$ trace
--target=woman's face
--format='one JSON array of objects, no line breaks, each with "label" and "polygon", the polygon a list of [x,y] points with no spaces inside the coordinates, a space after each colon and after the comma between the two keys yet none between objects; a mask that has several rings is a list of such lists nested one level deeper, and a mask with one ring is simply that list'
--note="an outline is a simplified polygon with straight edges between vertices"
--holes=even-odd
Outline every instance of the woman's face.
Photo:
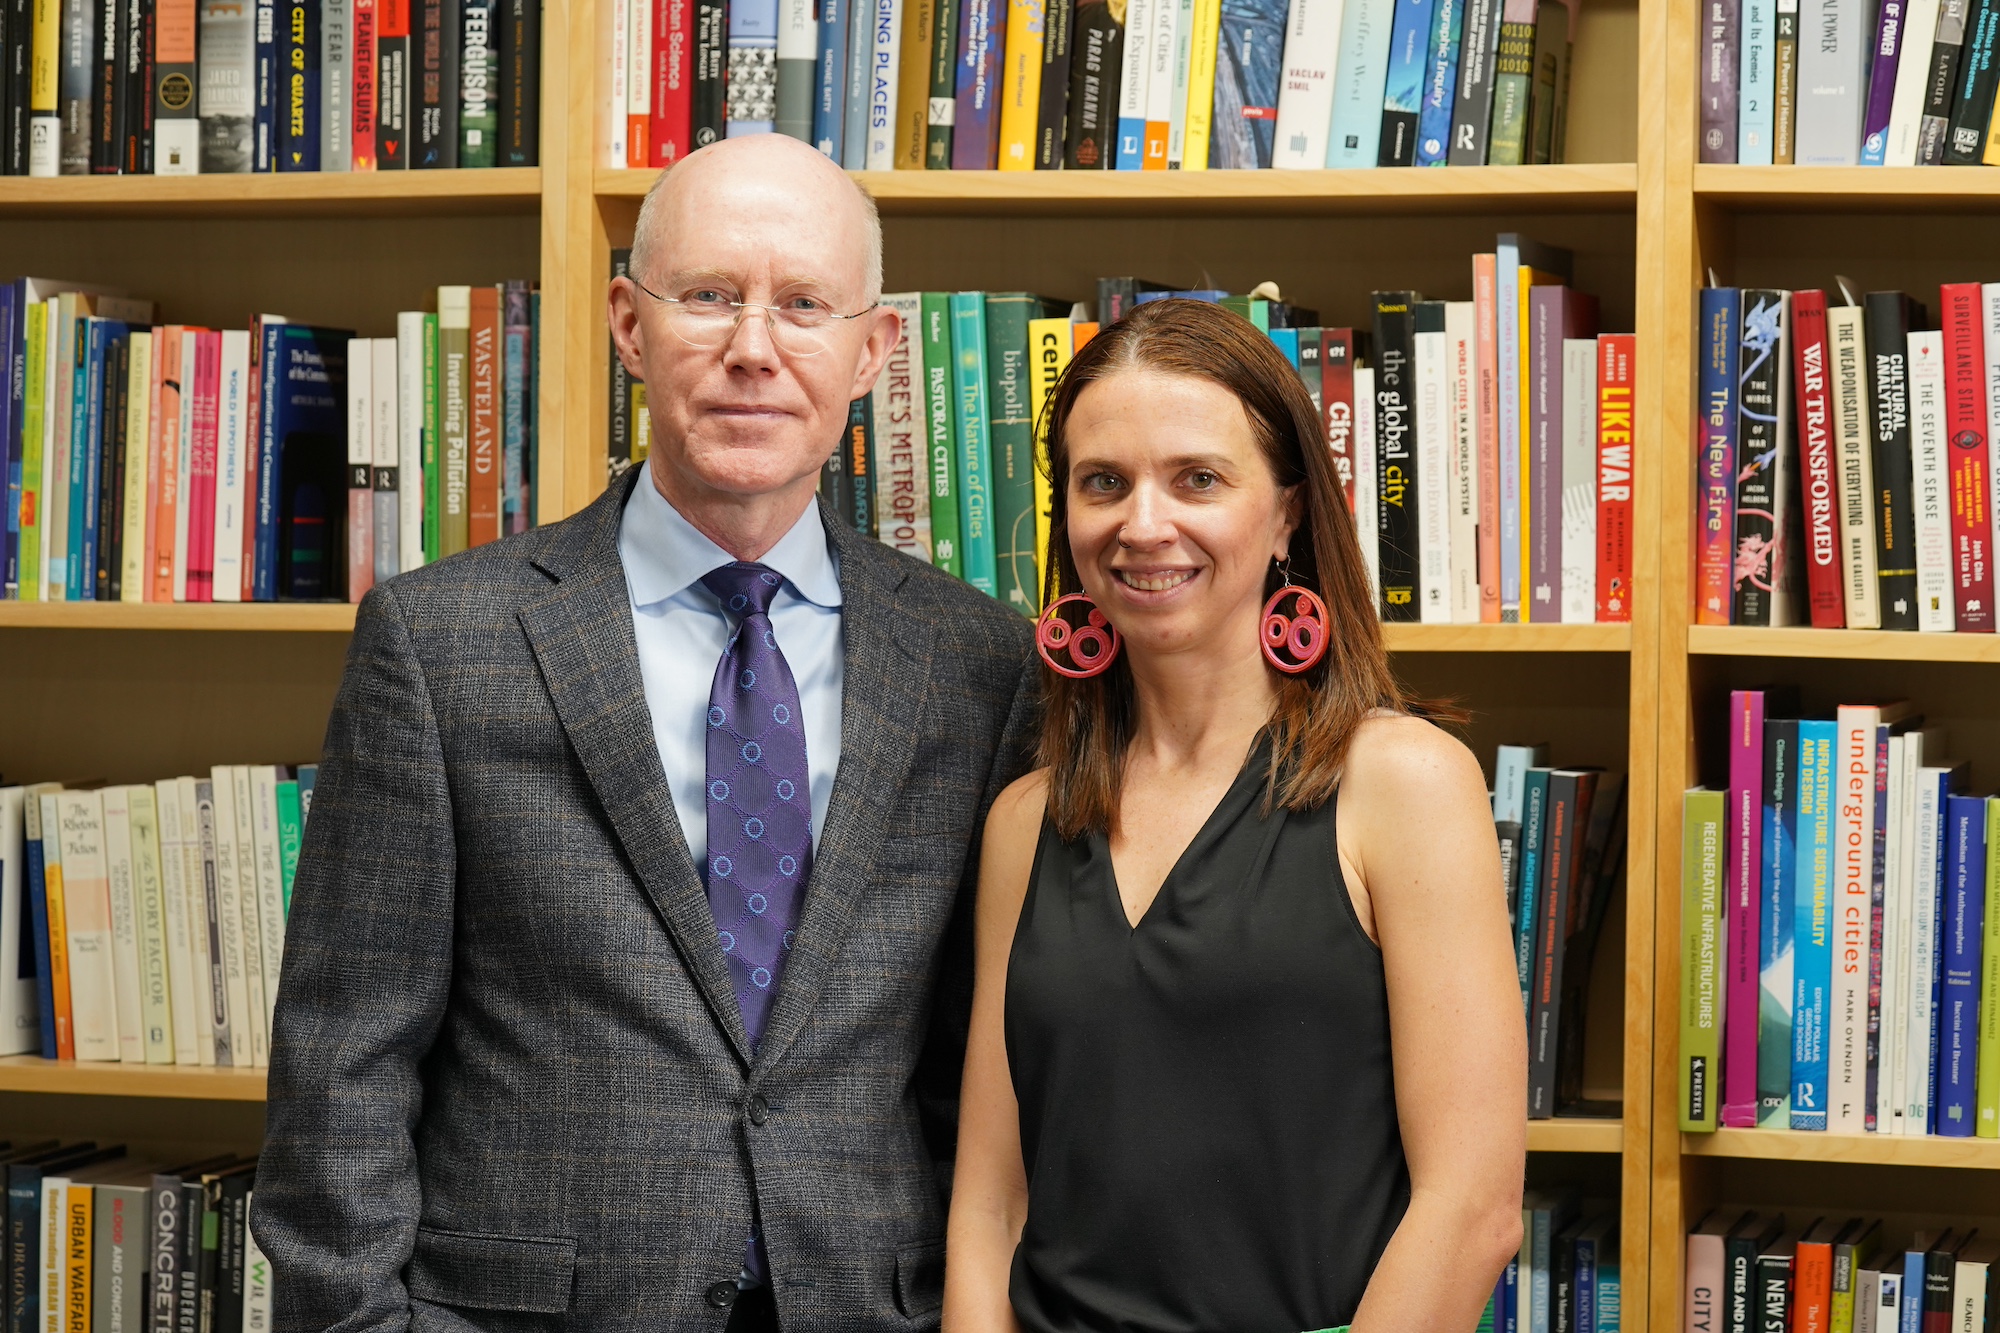
[{"label": "woman's face", "polygon": [[1070,463],[1067,494],[1069,543],[1084,589],[1133,647],[1148,652],[1180,652],[1218,641],[1254,651],[1267,571],[1286,552],[1295,523],[1296,489],[1278,486],[1240,402],[1229,390],[1206,380],[1140,369],[1115,372],[1079,393],[1065,429]]}]

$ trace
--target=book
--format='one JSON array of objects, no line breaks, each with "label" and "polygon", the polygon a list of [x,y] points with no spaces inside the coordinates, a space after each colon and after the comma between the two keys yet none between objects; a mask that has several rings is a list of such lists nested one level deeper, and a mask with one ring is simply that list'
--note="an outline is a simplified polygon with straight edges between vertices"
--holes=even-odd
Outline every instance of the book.
[{"label": "book", "polygon": [[1952,1137],[1973,1137],[1976,1127],[1976,1072],[1986,889],[1986,798],[1953,794],[1947,797],[1944,821],[1944,869],[1943,930],[1939,941],[1940,1005],[1937,1018],[1935,1134]]},{"label": "book", "polygon": [[1795,844],[1796,880],[1794,900],[1791,1129],[1824,1130],[1827,1126],[1828,1049],[1827,1032],[1832,959],[1832,902],[1834,875],[1832,804],[1837,733],[1832,721],[1802,720],[1799,724],[1796,797],[1797,831]]},{"label": "book", "polygon": [[1811,624],[1816,628],[1840,628],[1845,625],[1845,580],[1842,567],[1841,516],[1833,440],[1831,392],[1829,388],[1825,293],[1814,289],[1792,293],[1793,364],[1799,462],[1798,471],[1803,523],[1802,557],[1806,572]]},{"label": "book", "polygon": [[2000,69],[1995,66],[1995,38],[2000,32],[2000,13],[1991,0],[1974,0],[1969,11],[1962,65],[1947,130],[1943,161],[1953,165],[1979,165],[1983,162],[1996,89],[2000,87]]},{"label": "book", "polygon": [[1742,295],[1742,342],[1739,357],[1739,465],[1735,468],[1733,594],[1730,624],[1780,626],[1796,623],[1796,601],[1785,520],[1792,507],[1789,438],[1789,303],[1783,291],[1746,289]]},{"label": "book", "polygon": [[1559,1031],[1564,1018],[1559,1004],[1565,993],[1564,979],[1579,887],[1579,868],[1583,859],[1583,831],[1588,824],[1600,774],[1593,770],[1559,769],[1550,774],[1542,862],[1546,869],[1536,928],[1536,955],[1529,1010],[1530,1040],[1529,1118],[1547,1118],[1555,1115]]},{"label": "book", "polygon": [[1344,6],[1341,0],[1290,0],[1284,34],[1283,66],[1279,86],[1272,166],[1282,169],[1317,169],[1325,166],[1333,110],[1334,78]]},{"label": "book", "polygon": [[1120,78],[1124,47],[1124,15],[1106,0],[1078,0],[1072,20],[1068,102],[1062,164],[1065,170],[1104,169],[1115,164],[1117,110],[1120,99]]},{"label": "book", "polygon": [[[1480,410],[1477,402],[1482,378],[1478,360],[1479,338],[1475,303],[1469,301],[1447,303],[1445,340],[1449,426],[1449,558],[1451,618],[1454,623],[1480,623],[1482,615],[1478,525],[1480,520]],[[1588,497],[1595,494],[1595,360],[1588,375],[1565,376],[1565,382],[1574,392],[1585,392],[1584,378],[1594,401],[1565,415],[1573,437],[1565,442],[1564,485],[1578,484]],[[1564,559],[1595,559],[1589,548],[1595,525],[1594,500],[1579,498],[1588,511],[1565,528]],[[1576,585],[1587,599],[1593,580],[1580,576]],[[1591,343],[1587,354],[1593,359],[1597,348]]]},{"label": "book", "polygon": [[1446,327],[1446,302],[1417,300],[1412,307],[1411,432],[1416,457],[1413,474],[1434,480],[1430,484],[1415,488],[1418,619],[1429,624],[1451,622],[1450,584],[1451,580],[1450,483],[1451,433],[1448,397],[1448,337]]},{"label": "book", "polygon": [[1987,849],[1984,913],[1983,959],[1979,993],[1978,1026],[1978,1046],[1976,1054],[1975,1135],[1981,1138],[2000,1138],[2000,854],[2000,800],[1987,799],[1986,845]]},{"label": "book", "polygon": [[1954,283],[1941,286],[1940,330],[1942,337],[1947,488],[1950,499],[1954,624],[1959,631],[1992,633],[1994,584],[1992,565],[1993,518],[1989,508],[1993,480],[1989,468],[1985,390],[1986,368],[1981,286],[1975,283]]},{"label": "book", "polygon": [[1907,704],[1841,706],[1837,711],[1832,795],[1833,881],[1831,888],[1831,943],[1826,1035],[1829,1080],[1826,1101],[1828,1128],[1836,1132],[1863,1133],[1871,1104],[1866,1091],[1876,780],[1877,732],[1884,724],[1896,724],[1911,714]]},{"label": "book", "polygon": [[1420,617],[1420,520],[1417,511],[1421,483],[1414,427],[1416,385],[1414,355],[1416,293],[1404,291],[1374,293],[1375,399],[1378,529],[1382,614],[1385,621],[1416,620]]},{"label": "book", "polygon": [[1751,1127],[1756,1123],[1758,1090],[1757,1048],[1760,1007],[1758,1001],[1761,955],[1759,932],[1763,894],[1763,856],[1765,837],[1763,814],[1765,739],[1765,693],[1760,690],[1738,690],[1730,692],[1728,743],[1729,768],[1725,802],[1724,874],[1726,959],[1722,993],[1724,1015],[1719,1124],[1725,1127]]},{"label": "book", "polygon": [[[1146,58],[1148,65],[1146,80],[1145,134],[1141,167],[1145,170],[1165,170],[1168,166],[1177,91],[1184,100],[1185,82],[1176,90],[1176,56],[1182,48],[1182,26],[1191,20],[1190,0],[1156,0]],[[1277,92],[1274,66],[1264,108],[1275,109]]]},{"label": "book", "polygon": [[1948,481],[1946,383],[1942,332],[1912,332],[1908,338],[1912,487],[1915,539],[1917,629],[1929,632],[1950,632],[1955,628],[1956,608],[1952,562],[1952,529]]},{"label": "book", "polygon": [[1221,0],[1220,35],[1215,75],[1210,166],[1222,169],[1253,169],[1273,166],[1283,63],[1286,5],[1279,0]]},{"label": "book", "polygon": [[1534,50],[1539,7],[1538,0],[1505,0],[1495,64],[1495,79],[1487,154],[1488,165],[1521,165],[1529,162],[1529,105],[1534,79]]},{"label": "book", "polygon": [[1828,377],[1840,518],[1845,623],[1848,628],[1880,628],[1879,589],[1870,413],[1867,389],[1867,359],[1862,308],[1846,303],[1827,309]]},{"label": "book", "polygon": [[1383,117],[1391,28],[1397,13],[1394,0],[1344,0],[1335,76],[1332,118],[1329,129],[1326,167],[1372,167],[1377,164]]},{"label": "book", "polygon": [[[1685,792],[1683,803],[1682,965],[1682,1001],[1679,1068],[1679,1124],[1684,1131],[1714,1130],[1720,1102],[1725,988],[1724,944],[1726,888],[1725,845],[1727,829],[1724,793],[1698,788]],[[1719,1267],[1720,1245],[1715,1256]]]},{"label": "book", "polygon": [[1029,331],[1031,320],[1055,315],[1059,304],[1029,293],[989,293],[985,298],[985,353],[991,470],[990,484],[998,598],[1017,611],[1032,616],[1040,603],[1035,583],[1034,422],[1030,409],[1031,378]]},{"label": "book", "polygon": [[896,310],[900,319],[899,339],[875,385],[872,416],[878,432],[875,454],[880,480],[874,491],[880,540],[927,562],[931,560],[929,451],[926,446],[927,416],[922,356],[921,293],[884,295],[881,303]]},{"label": "book", "polygon": [[[896,99],[894,168],[901,170],[923,170],[928,125],[930,64],[934,54],[939,5],[936,0],[905,0],[899,46]],[[778,131],[810,142],[817,38],[816,9],[810,0],[788,0],[780,9],[778,92]],[[1049,12],[1050,40],[1062,44],[1063,75],[1058,90],[1066,92],[1069,25],[1069,5],[1058,4]],[[1061,124],[1055,132],[1060,153]]]},{"label": "book", "polygon": [[950,166],[955,170],[993,169],[997,164],[999,133],[997,107],[1005,32],[1004,18],[996,31],[995,6],[1002,0],[961,0],[958,31],[958,52]]},{"label": "book", "polygon": [[1522,618],[1551,624],[1563,619],[1564,419],[1563,342],[1572,338],[1596,337],[1597,312],[1595,299],[1561,285],[1542,284],[1527,290],[1527,335],[1524,341],[1526,384],[1523,407],[1525,429],[1524,488],[1529,500],[1523,540],[1523,577],[1526,585]]},{"label": "book", "polygon": [[1870,293],[1864,300],[1875,495],[1880,628],[1910,630],[1917,628],[1915,526],[1911,492],[1912,462],[1907,369],[1907,341],[1910,330],[1922,328],[1923,311],[1903,293]]},{"label": "book", "polygon": [[1748,165],[1772,165],[1773,151],[1776,41],[1774,0],[1740,0],[1739,31],[1740,70],[1738,98],[1737,162]]},{"label": "book", "polygon": [[1438,166],[1447,164],[1454,111],[1453,102],[1458,80],[1458,67],[1464,36],[1463,24],[1466,0],[1437,0],[1429,42],[1426,68],[1417,128],[1416,164],[1420,166]]},{"label": "book", "polygon": [[1698,364],[1700,430],[1696,556],[1696,619],[1699,624],[1729,624],[1734,488],[1737,461],[1740,330],[1739,322],[1740,292],[1734,288],[1707,287],[1700,294],[1701,359]]},{"label": "book", "polygon": [[957,445],[955,475],[960,517],[959,545],[965,580],[990,595],[998,595],[995,520],[992,491],[992,460],[987,393],[988,368],[983,293],[952,293],[949,298]]},{"label": "book", "polygon": [[41,1051],[41,1012],[37,983],[36,965],[40,953],[46,952],[46,943],[26,938],[34,931],[29,879],[26,865],[29,806],[38,804],[23,786],[0,787],[0,1053],[15,1054]]},{"label": "book", "polygon": [[1179,161],[1183,170],[1205,170],[1209,168],[1213,146],[1216,73],[1220,54],[1220,0],[1193,0],[1188,17],[1191,26],[1188,63],[1189,68],[1184,137]]},{"label": "book", "polygon": [[485,284],[469,288],[466,373],[466,546],[484,545],[502,536],[501,515],[504,463],[502,434],[504,350],[500,289]]},{"label": "book", "polygon": [[1699,160],[1704,163],[1736,163],[1741,120],[1737,74],[1741,64],[1742,8],[1740,0],[1707,0],[1700,10],[1701,84],[1699,96],[1700,120]]},{"label": "book", "polygon": [[1419,117],[1429,61],[1433,20],[1438,0],[1397,0],[1391,25],[1381,133],[1377,154],[1377,166],[1408,166],[1414,164]]},{"label": "book", "polygon": [[1048,9],[1052,0],[1007,0],[1004,37],[1004,53],[1000,75],[997,167],[1001,170],[1034,170],[1039,153],[1038,130],[1042,107],[1041,86]]},{"label": "book", "polygon": [[101,791],[103,851],[109,906],[109,964],[113,974],[116,1005],[117,1060],[135,1065],[145,1061],[145,1040],[141,1010],[141,984],[137,914],[128,788],[113,786]]},{"label": "book", "polygon": [[1971,0],[1940,0],[1927,73],[1922,88],[1921,106],[1917,125],[1914,165],[1935,165],[1941,163],[1947,146],[1953,97],[1957,90],[1967,22],[1972,8]]},{"label": "book", "polygon": [[1802,23],[1818,40],[1800,43],[1798,57],[1795,161],[1802,165],[1857,165],[1865,112],[1865,85],[1873,26],[1868,11],[1856,0],[1813,0],[1802,16]]}]

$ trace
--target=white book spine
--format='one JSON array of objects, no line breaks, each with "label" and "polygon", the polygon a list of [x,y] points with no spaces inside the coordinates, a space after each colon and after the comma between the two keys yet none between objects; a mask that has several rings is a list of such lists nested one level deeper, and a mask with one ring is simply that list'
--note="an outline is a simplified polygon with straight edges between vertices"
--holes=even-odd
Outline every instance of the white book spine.
[{"label": "white book spine", "polygon": [[1174,58],[1167,147],[1167,167],[1170,171],[1183,169],[1193,31],[1193,0],[1177,0],[1176,37]]},{"label": "white book spine", "polygon": [[[654,5],[651,0],[629,0],[629,33],[627,51],[628,70],[624,86],[626,91],[624,110],[627,121],[627,150],[629,155],[631,147],[631,122],[636,118],[649,118],[654,42],[653,23]],[[726,71],[727,59],[726,53],[723,57]]]},{"label": "white book spine", "polygon": [[1562,591],[1559,613],[1562,624],[1592,623],[1595,619],[1596,585],[1596,545],[1597,343],[1594,338],[1564,340],[1561,551]]},{"label": "white book spine", "polygon": [[[2000,543],[2000,511],[1993,507],[2000,504],[2000,283],[1989,283],[1982,287],[1981,295],[1988,461],[1989,511],[1994,543]],[[2000,550],[2000,544],[1989,546],[1989,550]]]},{"label": "white book spine", "polygon": [[1450,587],[1449,461],[1452,450],[1449,405],[1447,334],[1442,329],[1414,334],[1416,452],[1418,461],[1419,583],[1421,623],[1449,623],[1451,618]]},{"label": "white book spine", "polygon": [[100,796],[103,819],[104,854],[111,918],[112,959],[117,1009],[118,1057],[124,1063],[144,1064],[142,1001],[136,897],[134,881],[128,789],[114,786],[103,789]]},{"label": "white book spine", "polygon": [[189,557],[191,493],[193,443],[193,380],[198,334],[193,330],[183,330],[181,337],[181,375],[179,401],[179,447],[176,468],[177,494],[182,501],[176,506],[172,582],[174,602],[186,602]]},{"label": "white book spine", "polygon": [[[1137,123],[1139,151],[1143,153],[1144,127],[1148,106],[1147,79],[1151,67],[1150,50],[1154,12],[1165,4],[1167,0],[1128,0],[1124,44],[1121,54],[1121,74],[1119,88],[1118,159],[1125,156],[1132,123]],[[1117,166],[1116,159],[1106,166]]]},{"label": "white book spine", "polygon": [[372,495],[356,497],[355,478],[371,476],[374,454],[373,339],[350,339],[347,344],[347,374],[346,455],[348,478],[345,512],[349,571],[361,570],[361,574],[350,572],[350,582],[358,578],[371,578],[375,564],[372,549],[374,528],[372,510],[358,516],[353,507],[356,503],[372,506]]},{"label": "white book spine", "polygon": [[1939,0],[1909,0],[1904,9],[1904,26],[1893,91],[1884,160],[1886,166],[1911,166],[1916,164],[1922,116],[1931,66],[1932,39],[1937,23]]},{"label": "white book spine", "polygon": [[35,978],[31,968],[23,968],[22,933],[29,918],[25,903],[27,888],[24,870],[26,788],[18,786],[0,788],[0,1054],[8,1055],[39,1052],[39,1009]]},{"label": "white book spine", "polygon": [[1290,0],[1283,54],[1272,166],[1285,169],[1322,169],[1326,166],[1328,138],[1333,108],[1335,74],[1344,9],[1343,0]]},{"label": "white book spine", "polygon": [[1835,436],[1836,464],[1840,509],[1844,583],[1845,623],[1848,628],[1879,628],[1878,568],[1868,386],[1862,310],[1857,306],[1836,306],[1827,310]]},{"label": "white book spine", "polygon": [[145,539],[150,412],[148,389],[152,380],[152,331],[134,330],[127,341],[129,370],[125,444],[126,486],[121,508],[122,544],[120,601],[130,603],[144,602],[147,583]]},{"label": "white book spine", "polygon": [[[895,135],[903,0],[873,0],[874,15],[871,78],[868,106],[866,165],[869,170],[889,171],[895,168]],[[1006,5],[995,5],[995,26],[1004,40]]]},{"label": "white book spine", "polygon": [[75,1051],[77,1060],[114,1061],[119,1059],[117,1008],[112,916],[105,858],[102,802],[97,791],[64,791],[56,794],[63,875],[63,897]]},{"label": "white book spine", "polygon": [[1353,493],[1357,533],[1372,599],[1380,616],[1379,530],[1376,516],[1378,469],[1376,440],[1374,374],[1372,367],[1357,366],[1354,370],[1354,422],[1353,426],[1354,478]]},{"label": "white book spine", "polygon": [[323,0],[320,7],[321,29],[320,101],[321,105],[321,171],[349,172],[352,161],[352,130],[351,109],[352,87],[352,0]]},{"label": "white book spine", "polygon": [[[270,1333],[274,1326],[274,1294],[272,1268],[251,1228],[246,1226],[243,1233],[244,1263],[243,1333]],[[246,1217],[254,1207],[255,1189],[245,1197]]]},{"label": "white book spine", "polygon": [[1451,616],[1452,623],[1478,623],[1480,617],[1477,548],[1478,505],[1477,416],[1474,398],[1478,382],[1476,310],[1472,301],[1447,303],[1446,330],[1449,381],[1450,453],[1449,500],[1450,545],[1449,564]]},{"label": "white book spine", "polygon": [[[54,178],[59,174],[60,156],[60,117],[52,115],[36,115],[31,118],[29,125],[30,130],[28,172],[29,177]],[[166,123],[178,125],[186,122],[172,121]]]},{"label": "white book spine", "polygon": [[285,935],[284,901],[277,802],[277,771],[270,765],[251,766],[248,771],[250,789],[259,930],[261,934],[261,957],[265,1003],[264,1014],[268,1035],[277,997]]},{"label": "white book spine", "polygon": [[212,906],[207,859],[203,851],[202,818],[198,781],[189,775],[175,779],[180,810],[183,879],[190,933],[190,951],[193,967],[190,978],[197,1064],[213,1068],[220,1063],[215,1036],[216,1019],[226,1000],[226,988],[216,966],[211,937]]},{"label": "white book spine", "polygon": [[1149,126],[1148,143],[1151,139],[1150,126],[1155,125],[1166,126],[1172,120],[1173,56],[1176,48],[1181,10],[1176,0],[1154,0],[1146,88],[1146,119]]},{"label": "white book spine", "polygon": [[604,83],[606,93],[601,112],[604,121],[605,165],[614,168],[627,168],[626,121],[626,89],[629,77],[629,29],[631,8],[645,0],[614,0],[603,8],[609,15],[610,40],[606,60],[609,68]]},{"label": "white book spine", "polygon": [[1902,981],[1906,964],[1902,952],[1908,947],[1902,862],[1908,845],[1901,822],[1908,769],[1905,736],[1893,734],[1889,740],[1885,793],[1884,893],[1881,946],[1880,1011],[1878,1029],[1877,1132],[1886,1135],[1900,1134],[1902,1122],[1900,1088],[1901,1050],[1904,1039]]},{"label": "white book spine", "polygon": [[401,527],[397,491],[400,481],[399,446],[398,344],[394,338],[372,339],[371,399],[373,423],[372,459],[374,484],[374,580],[381,583],[401,572],[399,548]]},{"label": "white book spine", "polygon": [[[900,319],[899,338],[873,390],[873,417],[884,482],[875,492],[879,540],[922,560],[931,559],[928,450],[922,427],[926,421],[921,355],[921,293],[901,293],[882,296],[881,304],[896,311]],[[1035,373],[1032,348],[1028,373]]]},{"label": "white book spine", "polygon": [[166,1065],[175,1062],[166,912],[156,795],[153,786],[142,784],[127,788],[133,870],[132,883],[138,938],[142,1039],[145,1063]]},{"label": "white book spine", "polygon": [[423,565],[423,488],[422,451],[424,375],[424,312],[403,312],[398,315],[397,349],[398,447],[399,558],[402,571],[412,570]]},{"label": "white book spine", "polygon": [[259,1068],[268,1067],[268,1036],[261,914],[254,839],[254,803],[247,765],[228,765],[235,825],[235,843],[238,884],[238,909],[241,915],[244,980],[247,1005],[245,1027],[249,1035],[250,1063]]},{"label": "white book spine", "polygon": [[1908,337],[1911,435],[1919,630],[1929,632],[1952,632],[1955,616],[1951,547],[1951,527],[1945,435],[1942,333],[1917,331]]},{"label": "white book spine", "polygon": [[1834,785],[1834,943],[1827,1023],[1828,1057],[1828,1131],[1851,1133],[1866,1132],[1866,1096],[1868,992],[1871,944],[1875,735],[1881,712],[1870,706],[1841,706],[1837,711],[1837,766]]},{"label": "white book spine", "polygon": [[1920,771],[1916,796],[1915,857],[1911,911],[1912,966],[1909,981],[1910,1006],[1906,1063],[1906,1134],[1926,1135],[1929,1112],[1929,1085],[1934,1046],[1932,975],[1935,964],[1936,918],[1942,885],[1939,850],[1942,816],[1940,786],[1948,770],[1927,766]]},{"label": "white book spine", "polygon": [[226,1023],[217,1022],[216,1062],[239,1068],[253,1067],[254,1062],[249,1034],[249,996],[246,979],[241,894],[236,852],[234,798],[227,765],[211,769],[212,841],[215,875],[214,926],[211,932],[211,946],[218,945],[224,992]]},{"label": "white book spine", "polygon": [[181,828],[182,816],[178,781],[164,778],[154,784],[160,843],[161,890],[163,895],[169,996],[172,1018],[172,1048],[174,1064],[199,1065],[196,1038],[198,980],[192,945]]},{"label": "white book spine", "polygon": [[1872,45],[1872,9],[1860,0],[1807,0],[1800,6],[1797,60],[1794,162],[1800,165],[1856,165],[1861,145],[1868,55]]},{"label": "white book spine", "polygon": [[242,551],[248,498],[249,335],[245,329],[223,330],[220,341],[212,595],[215,602],[242,601]]}]

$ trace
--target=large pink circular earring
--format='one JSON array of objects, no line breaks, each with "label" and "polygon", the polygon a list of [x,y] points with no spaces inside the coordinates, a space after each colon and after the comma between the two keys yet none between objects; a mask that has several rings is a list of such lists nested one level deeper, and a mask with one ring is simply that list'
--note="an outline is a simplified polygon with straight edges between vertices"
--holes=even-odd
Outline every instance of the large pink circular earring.
[{"label": "large pink circular earring", "polygon": [[[1290,675],[1303,673],[1318,663],[1324,655],[1328,644],[1328,611],[1322,600],[1310,590],[1290,584],[1287,571],[1287,583],[1267,601],[1261,623],[1260,644],[1265,659],[1277,670]],[[1292,614],[1287,616],[1283,610],[1289,600],[1292,604]]]},{"label": "large pink circular earring", "polygon": [[[1120,651],[1123,638],[1086,594],[1078,593],[1064,596],[1049,605],[1037,621],[1036,644],[1039,654],[1051,669],[1067,678],[1081,679],[1095,677],[1108,669]],[[1079,603],[1088,608],[1083,625],[1073,626],[1061,617],[1061,608],[1068,603]],[[1066,653],[1071,665],[1058,661],[1055,653]]]}]

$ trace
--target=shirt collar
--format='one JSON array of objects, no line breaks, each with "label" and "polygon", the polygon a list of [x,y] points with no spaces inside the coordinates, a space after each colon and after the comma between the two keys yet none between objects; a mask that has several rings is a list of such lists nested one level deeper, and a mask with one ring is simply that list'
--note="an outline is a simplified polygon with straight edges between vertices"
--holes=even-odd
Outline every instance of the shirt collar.
[{"label": "shirt collar", "polygon": [[[635,483],[621,520],[619,548],[633,605],[642,607],[672,599],[716,569],[735,562],[735,558],[702,533],[659,493],[648,471]],[[837,563],[816,503],[812,503],[760,562],[783,576],[794,593],[823,609],[842,605]]]}]

